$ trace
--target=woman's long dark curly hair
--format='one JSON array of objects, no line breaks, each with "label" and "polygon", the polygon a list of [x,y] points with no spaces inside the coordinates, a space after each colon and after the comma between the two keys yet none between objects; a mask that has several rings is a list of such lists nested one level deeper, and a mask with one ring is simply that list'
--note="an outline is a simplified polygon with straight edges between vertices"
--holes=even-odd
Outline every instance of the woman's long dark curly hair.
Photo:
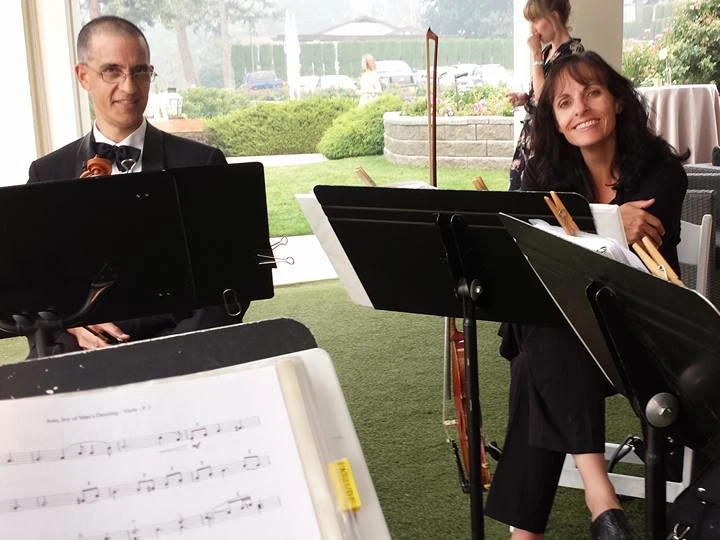
[{"label": "woman's long dark curly hair", "polygon": [[582,85],[601,84],[607,88],[620,106],[620,111],[616,116],[616,150],[613,159],[613,170],[618,176],[614,188],[620,194],[632,194],[637,190],[647,171],[652,165],[669,160],[685,161],[690,152],[680,155],[663,139],[652,132],[648,125],[648,114],[644,98],[637,93],[630,81],[618,73],[595,52],[587,51],[557,59],[553,64],[538,101],[531,139],[531,146],[538,175],[538,184],[544,189],[576,191],[581,187],[585,196],[592,196],[594,192],[591,178],[579,148],[571,144],[559,133],[553,109],[553,103],[560,81],[567,75]]}]

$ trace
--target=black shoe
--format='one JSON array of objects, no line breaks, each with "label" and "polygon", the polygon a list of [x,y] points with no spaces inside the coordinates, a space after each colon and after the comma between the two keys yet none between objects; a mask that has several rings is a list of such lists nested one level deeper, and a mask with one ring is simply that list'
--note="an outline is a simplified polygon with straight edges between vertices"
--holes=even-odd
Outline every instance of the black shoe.
[{"label": "black shoe", "polygon": [[598,516],[591,524],[590,533],[591,531],[591,540],[636,540],[636,536],[633,532],[630,526],[624,511],[620,509],[609,509]]}]

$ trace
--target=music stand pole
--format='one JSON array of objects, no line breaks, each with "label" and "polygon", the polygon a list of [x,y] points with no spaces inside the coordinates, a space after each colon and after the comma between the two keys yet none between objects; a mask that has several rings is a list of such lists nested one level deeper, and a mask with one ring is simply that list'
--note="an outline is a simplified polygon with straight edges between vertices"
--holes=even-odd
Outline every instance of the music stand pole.
[{"label": "music stand pole", "polygon": [[479,394],[479,374],[477,354],[477,323],[475,317],[475,301],[482,292],[482,286],[475,279],[468,285],[466,278],[461,278],[457,291],[463,302],[463,325],[465,345],[466,377],[469,397],[468,428],[470,470],[469,476],[471,507],[471,530],[473,539],[484,539],[484,517],[481,460],[481,410]]},{"label": "music stand pole", "polygon": [[465,344],[466,391],[469,398],[468,423],[467,430],[469,453],[469,477],[471,508],[471,539],[476,540],[484,540],[484,517],[481,463],[481,430],[482,418],[479,391],[479,373],[477,357],[477,336],[476,307],[483,294],[483,287],[478,279],[471,279],[472,271],[466,254],[470,248],[467,239],[467,224],[461,215],[454,214],[438,218],[436,224],[440,230],[451,274],[457,284],[456,295],[462,300],[463,314],[463,325]]},{"label": "music stand pole", "polygon": [[[645,474],[645,498],[646,502],[645,527],[647,537],[651,539],[662,538],[666,533],[666,489],[665,440],[667,428],[671,426],[679,415],[679,402],[675,396],[667,392],[661,392],[652,396],[647,402],[643,411],[646,429]],[[628,344],[627,329],[623,327],[624,316],[621,302],[610,287],[604,285],[595,291],[592,287],[588,289],[588,297],[600,326],[612,344],[612,351],[621,370],[636,356]],[[628,384],[632,391],[634,385]]]}]

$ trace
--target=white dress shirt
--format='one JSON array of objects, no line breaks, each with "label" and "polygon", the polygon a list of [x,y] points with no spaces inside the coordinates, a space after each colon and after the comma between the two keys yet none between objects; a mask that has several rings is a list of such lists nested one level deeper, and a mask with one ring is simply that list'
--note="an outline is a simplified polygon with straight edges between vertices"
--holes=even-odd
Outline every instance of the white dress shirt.
[{"label": "white dress shirt", "polygon": [[[136,163],[128,172],[142,172],[142,153],[144,145],[144,140],[148,121],[144,118],[142,124],[136,130],[123,140],[118,143],[111,140],[102,134],[98,128],[96,122],[93,124],[93,134],[96,142],[101,142],[115,146],[133,146],[141,151],[140,156]],[[113,162],[112,167],[112,174],[122,174],[117,167],[117,164]]]}]

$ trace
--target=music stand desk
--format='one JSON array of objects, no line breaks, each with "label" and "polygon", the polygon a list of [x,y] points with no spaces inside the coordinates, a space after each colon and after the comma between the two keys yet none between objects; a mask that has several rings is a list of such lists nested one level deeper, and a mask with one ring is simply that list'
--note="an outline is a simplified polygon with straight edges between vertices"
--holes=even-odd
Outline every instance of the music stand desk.
[{"label": "music stand desk", "polygon": [[[473,538],[484,538],[479,444],[481,419],[477,365],[476,320],[562,324],[562,317],[500,221],[497,213],[502,210],[527,218],[534,217],[556,222],[544,200],[546,193],[518,192],[496,192],[317,186],[313,190],[375,309],[464,318],[464,325],[469,406],[470,485],[472,530]],[[580,226],[586,230],[595,230],[588,202],[578,194],[562,194],[563,201]]]},{"label": "music stand desk", "polygon": [[[678,286],[632,268],[540,230],[510,216],[502,216],[502,220],[579,337],[599,365],[613,361],[623,382],[622,392],[629,400],[635,412],[648,426],[648,458],[646,462],[646,498],[648,502],[648,526],[655,536],[664,535],[665,489],[664,467],[653,461],[653,452],[657,460],[663,460],[662,440],[657,433],[664,429],[683,445],[704,453],[714,461],[720,460],[720,364],[717,359],[720,348],[720,313],[708,300],[693,290]],[[680,408],[662,405],[664,393],[675,396]],[[660,420],[653,405],[660,402]],[[659,445],[653,450],[651,444]]]},{"label": "music stand desk", "polygon": [[[34,332],[33,324],[46,322],[44,312],[53,316],[43,327],[47,330],[182,311],[226,303],[245,307],[250,300],[272,297],[273,291],[263,167],[258,162],[179,169],[54,182],[39,182],[0,189],[0,227],[14,232],[3,239],[3,256],[0,262],[0,314],[8,331],[26,335]],[[82,308],[96,282],[113,282],[88,311]],[[13,325],[19,314],[30,321],[27,327]]]}]

